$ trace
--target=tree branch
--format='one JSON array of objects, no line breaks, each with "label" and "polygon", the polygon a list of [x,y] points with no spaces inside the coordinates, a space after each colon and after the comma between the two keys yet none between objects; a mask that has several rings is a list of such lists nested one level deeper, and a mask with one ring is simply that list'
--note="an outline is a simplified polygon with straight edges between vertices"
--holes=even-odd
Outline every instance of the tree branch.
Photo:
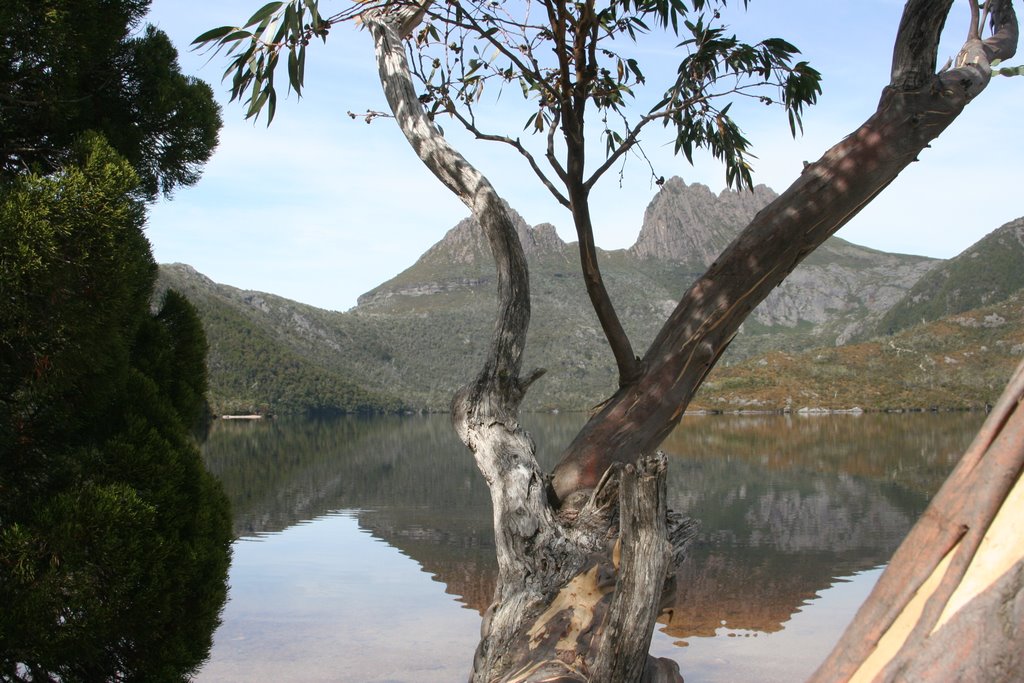
[{"label": "tree branch", "polygon": [[861,210],[935,139],[989,82],[991,59],[1012,57],[1017,41],[1017,21],[1009,2],[1002,2],[993,16],[998,29],[988,41],[967,43],[956,68],[928,78],[916,88],[909,88],[922,64],[934,65],[937,42],[929,42],[931,54],[915,55],[907,44],[917,45],[941,20],[921,11],[940,5],[949,10],[946,2],[913,0],[907,6],[894,56],[893,83],[885,89],[875,115],[806,170],[794,184],[762,211],[685,294],[644,357],[644,377],[634,385],[620,389],[585,426],[567,450],[553,474],[553,486],[560,499],[575,490],[592,487],[609,465],[638,452],[652,452],[677,424],[689,402],[748,314],[812,251]]},{"label": "tree branch", "polygon": [[938,43],[953,0],[910,0],[905,7],[895,42],[891,74],[891,86],[903,90],[912,90],[920,88],[924,83],[933,78],[936,68]]},{"label": "tree branch", "polygon": [[534,157],[522,144],[518,139],[513,139],[507,136],[483,133],[476,127],[475,123],[467,119],[457,110],[453,109],[448,112],[454,117],[471,133],[478,139],[503,143],[512,147],[520,153],[527,161],[531,168],[542,183],[562,206],[570,209],[570,202],[547,177],[537,163]]},{"label": "tree branch", "polygon": [[441,21],[457,27],[467,29],[486,39],[491,46],[511,61],[522,74],[526,74],[534,78],[535,82],[542,85],[551,97],[557,97],[556,93],[548,87],[540,71],[539,65],[530,54],[530,59],[533,69],[529,68],[520,60],[518,56],[507,48],[505,44],[498,40],[479,24],[473,16],[468,12],[462,15],[468,23],[463,23],[435,13],[431,15]]},{"label": "tree branch", "polygon": [[[578,177],[571,175],[568,183],[570,206],[578,238],[578,245],[581,261],[581,267],[587,292],[616,362],[620,386],[625,386],[637,381],[641,375],[641,365],[622,326],[603,281],[598,262],[587,195],[581,181]],[[574,165],[570,164],[570,173]]]},{"label": "tree branch", "polygon": [[568,178],[565,168],[558,160],[555,154],[554,139],[561,122],[561,114],[556,110],[554,113],[554,119],[549,127],[547,137],[546,159],[548,160],[549,165],[553,168],[560,179],[567,184]]}]

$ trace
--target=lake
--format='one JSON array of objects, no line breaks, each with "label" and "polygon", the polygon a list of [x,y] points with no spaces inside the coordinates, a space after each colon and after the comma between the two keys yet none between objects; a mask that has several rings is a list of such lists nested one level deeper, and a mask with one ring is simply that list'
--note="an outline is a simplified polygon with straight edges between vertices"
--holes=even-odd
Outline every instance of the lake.
[{"label": "lake", "polygon": [[[234,508],[236,535],[229,596],[210,659],[195,679],[202,682],[256,680],[430,683],[466,680],[479,634],[480,615],[492,598],[495,568],[489,494],[468,452],[454,436],[446,416],[217,422],[203,448],[208,467],[223,483]],[[662,447],[669,456],[669,506],[699,520],[702,528],[679,575],[677,602],[658,623],[651,652],[677,660],[687,683],[722,681],[795,681],[807,677],[832,647],[895,550],[981,425],[985,415],[966,413],[813,416],[688,416]],[[535,414],[522,418],[538,445],[540,462],[548,469],[581,424],[584,416]]]}]

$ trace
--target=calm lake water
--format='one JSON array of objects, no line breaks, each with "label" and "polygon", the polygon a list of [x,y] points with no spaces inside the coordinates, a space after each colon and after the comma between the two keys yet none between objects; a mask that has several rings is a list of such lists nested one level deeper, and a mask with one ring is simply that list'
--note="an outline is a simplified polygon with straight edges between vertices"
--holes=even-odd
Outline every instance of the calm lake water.
[{"label": "calm lake water", "polygon": [[[199,681],[330,681],[427,683],[466,680],[478,638],[480,615],[492,599],[495,565],[488,492],[467,451],[454,437],[446,416],[218,423],[205,446],[207,467],[222,480],[234,507],[236,531],[229,598],[209,661],[197,677]],[[979,414],[913,414],[909,415],[688,417],[662,448],[671,455],[669,475],[670,506],[701,521],[701,531],[680,574],[677,602],[657,626],[652,651],[677,660],[687,682],[803,680],[827,654],[873,585],[884,565],[964,450],[985,417]],[[537,441],[541,463],[548,467],[581,425],[581,415],[525,415],[524,422]]]}]

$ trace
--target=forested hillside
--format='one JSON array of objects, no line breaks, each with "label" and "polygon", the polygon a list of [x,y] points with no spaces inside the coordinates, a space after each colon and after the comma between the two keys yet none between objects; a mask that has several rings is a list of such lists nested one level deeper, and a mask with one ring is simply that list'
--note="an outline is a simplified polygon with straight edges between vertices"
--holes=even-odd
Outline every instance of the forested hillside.
[{"label": "forested hillside", "polygon": [[338,315],[267,294],[240,291],[216,284],[186,265],[161,265],[158,292],[170,288],[183,293],[201,313],[208,340],[209,399],[215,413],[362,413],[399,412],[406,403],[392,395],[365,388],[370,383],[347,367],[352,361],[339,342],[345,336],[336,337],[324,331]]}]

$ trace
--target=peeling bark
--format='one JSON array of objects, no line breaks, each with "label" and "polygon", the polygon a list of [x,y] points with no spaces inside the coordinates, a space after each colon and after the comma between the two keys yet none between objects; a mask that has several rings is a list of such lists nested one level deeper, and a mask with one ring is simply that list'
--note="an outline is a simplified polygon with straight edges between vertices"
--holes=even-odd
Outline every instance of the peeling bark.
[{"label": "peeling bark", "polygon": [[[519,375],[530,310],[528,274],[523,250],[503,203],[488,181],[450,146],[426,116],[416,96],[397,27],[404,25],[400,18],[378,11],[362,16],[374,39],[381,80],[391,109],[410,144],[430,170],[469,207],[487,236],[498,271],[498,312],[486,362],[475,381],[458,391],[452,403],[452,419],[456,432],[471,451],[491,491],[499,573],[494,599],[483,620],[472,676],[473,681],[628,680],[681,681],[673,664],[648,659],[647,650],[663,589],[693,532],[693,523],[665,512],[665,456],[640,460],[635,467],[612,471],[578,511],[558,513],[550,506],[548,480],[537,463],[533,441],[518,423],[518,408],[526,389],[540,371],[523,380]],[[622,507],[630,513],[616,554],[614,541],[618,535],[619,482],[624,480]],[[631,678],[591,678],[595,665],[602,672],[628,671]]]},{"label": "peeling bark", "polygon": [[1024,368],[1023,362],[971,446],[903,543],[835,649],[810,680],[815,683],[846,681],[964,680],[1017,681],[1024,670],[1024,537],[1019,533],[1020,515],[1024,508]]}]

